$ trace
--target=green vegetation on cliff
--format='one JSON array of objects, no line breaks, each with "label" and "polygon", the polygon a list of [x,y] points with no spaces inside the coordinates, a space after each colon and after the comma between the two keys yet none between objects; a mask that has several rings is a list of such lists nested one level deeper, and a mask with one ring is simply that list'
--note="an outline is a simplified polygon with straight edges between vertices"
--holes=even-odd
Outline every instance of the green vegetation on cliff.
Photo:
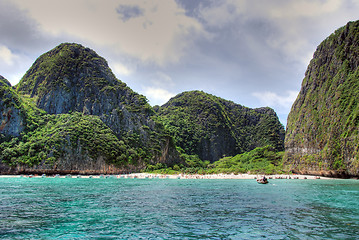
[{"label": "green vegetation on cliff", "polygon": [[351,175],[359,175],[359,136],[358,132],[359,120],[359,27],[359,21],[355,22],[350,22],[345,26],[337,30],[319,45],[307,69],[300,93],[292,107],[288,120],[285,145],[286,149],[286,163],[292,169],[303,172],[319,172],[334,171]]},{"label": "green vegetation on cliff", "polygon": [[156,110],[163,120],[165,127],[174,138],[176,145],[182,149],[185,154],[192,155],[198,155],[200,159],[212,162],[218,160],[224,156],[231,156],[248,151],[260,146],[272,145],[276,150],[281,151],[284,149],[284,128],[280,123],[277,116],[273,110],[268,108],[251,109],[200,91],[191,91],[182,93],[173,98],[167,103]]},{"label": "green vegetation on cliff", "polygon": [[160,164],[148,167],[146,171],[157,173],[176,174],[174,173],[201,174],[217,174],[221,173],[232,174],[241,174],[245,173],[256,174],[283,174],[283,156],[284,152],[279,152],[271,146],[265,146],[263,147],[259,147],[245,153],[239,154],[233,157],[225,157],[211,164],[207,161],[203,161],[196,157],[187,158],[186,165],[176,165],[170,168],[167,168]]},{"label": "green vegetation on cliff", "polygon": [[[40,56],[22,79],[17,87],[20,92],[30,94],[32,97],[36,95],[41,95],[57,87],[63,87],[70,92],[72,89],[67,88],[67,83],[71,82],[74,77],[81,78],[82,81],[77,82],[81,88],[89,85],[92,89],[93,85],[102,89],[108,85],[108,75],[110,75],[112,81],[115,81],[115,77],[108,67],[106,60],[97,55],[93,50],[84,47],[78,44],[63,43],[46,53]],[[87,75],[87,72],[91,72],[91,75]]]},{"label": "green vegetation on cliff", "polygon": [[[73,43],[63,43],[46,53],[40,56],[26,73],[17,86],[17,89],[20,94],[26,94],[36,98],[36,104],[40,108],[51,114],[55,114],[66,113],[75,111],[82,112],[93,115],[109,114],[113,109],[113,104],[125,106],[126,110],[147,115],[153,115],[153,109],[147,102],[145,97],[134,92],[124,83],[116,78],[109,67],[107,61],[92,50],[81,45]],[[112,106],[107,106],[111,102]]]},{"label": "green vegetation on cliff", "polygon": [[37,126],[37,124],[40,120],[40,117],[43,112],[35,106],[31,100],[24,96],[22,97],[13,89],[8,81],[4,78],[0,78],[0,96],[3,96],[0,100],[0,118],[1,122],[0,129],[0,140],[6,139],[15,136],[19,136],[21,132],[25,132],[34,130]]},{"label": "green vegetation on cliff", "polygon": [[0,158],[2,162],[12,167],[19,165],[31,167],[38,165],[51,169],[58,163],[68,156],[79,158],[85,157],[94,160],[100,157],[108,164],[113,164],[118,167],[125,167],[129,165],[137,166],[139,164],[147,164],[152,158],[152,152],[137,143],[139,135],[129,133],[120,140],[118,138],[109,127],[104,124],[98,116],[87,116],[77,112],[69,114],[49,115],[33,106],[30,99],[21,103],[21,108],[26,109],[26,129],[17,137],[2,135],[0,141]]},{"label": "green vegetation on cliff", "polygon": [[11,85],[5,78],[0,75],[0,92],[1,100],[0,98],[1,104],[1,108],[0,110],[2,110],[6,108],[13,107],[19,108],[20,106],[20,100],[17,94],[14,89],[12,89]]},{"label": "green vegetation on cliff", "polygon": [[283,173],[283,160],[282,162],[284,152],[280,152],[276,151],[273,147],[269,146],[259,147],[251,151],[231,157],[226,157],[212,164],[215,172],[228,173],[247,173],[256,174],[254,173],[263,174],[279,174]]},{"label": "green vegetation on cliff", "polygon": [[78,154],[83,154],[95,159],[99,156],[103,156],[108,162],[116,162],[116,156],[120,156],[119,152],[120,146],[119,141],[110,129],[96,116],[84,116],[78,113],[73,114],[51,115],[47,114],[42,116],[42,122],[38,128],[34,131],[25,133],[19,138],[13,138],[8,142],[4,142],[0,144],[1,154],[1,158],[3,162],[13,166],[20,164],[25,164],[31,167],[35,165],[42,164],[53,165],[57,159],[63,157],[66,151],[73,151],[79,148]]}]

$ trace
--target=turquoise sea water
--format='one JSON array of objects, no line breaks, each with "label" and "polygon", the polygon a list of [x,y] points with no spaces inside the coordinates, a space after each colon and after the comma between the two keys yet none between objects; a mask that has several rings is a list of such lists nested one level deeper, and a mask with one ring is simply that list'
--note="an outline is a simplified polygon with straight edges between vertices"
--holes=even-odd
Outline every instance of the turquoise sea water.
[{"label": "turquoise sea water", "polygon": [[167,179],[136,179],[30,178],[0,178],[0,239],[359,239],[359,180],[272,180],[266,185],[259,185],[253,180],[203,180]]}]

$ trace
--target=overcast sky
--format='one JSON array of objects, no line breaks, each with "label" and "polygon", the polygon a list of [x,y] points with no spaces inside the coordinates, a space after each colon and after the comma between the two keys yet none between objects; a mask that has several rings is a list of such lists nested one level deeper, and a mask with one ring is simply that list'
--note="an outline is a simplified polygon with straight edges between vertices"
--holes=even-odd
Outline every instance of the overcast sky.
[{"label": "overcast sky", "polygon": [[329,35],[349,21],[359,20],[359,0],[210,0],[206,1],[186,0],[68,0],[55,1],[49,0],[0,0],[0,74],[9,80],[13,85],[17,84],[36,58],[63,42],[75,42],[91,48],[107,60],[116,76],[134,90],[146,96],[151,105],[162,105],[178,93],[191,90],[201,90],[245,106],[253,108],[267,106],[274,108],[284,126],[291,106],[298,93],[308,64],[317,46]]}]

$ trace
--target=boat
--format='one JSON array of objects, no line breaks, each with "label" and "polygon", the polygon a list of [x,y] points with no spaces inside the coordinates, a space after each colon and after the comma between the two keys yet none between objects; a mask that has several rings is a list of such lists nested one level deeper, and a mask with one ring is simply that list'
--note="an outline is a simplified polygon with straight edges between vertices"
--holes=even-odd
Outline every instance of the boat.
[{"label": "boat", "polygon": [[257,179],[257,183],[261,184],[265,184],[269,183],[266,177],[261,178]]}]

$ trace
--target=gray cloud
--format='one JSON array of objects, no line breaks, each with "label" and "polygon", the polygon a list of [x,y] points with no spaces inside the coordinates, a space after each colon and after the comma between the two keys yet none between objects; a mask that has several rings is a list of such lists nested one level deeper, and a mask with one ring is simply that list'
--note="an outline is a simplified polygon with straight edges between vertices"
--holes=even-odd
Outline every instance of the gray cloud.
[{"label": "gray cloud", "polygon": [[139,6],[131,5],[123,5],[121,4],[116,10],[119,15],[121,20],[124,22],[128,21],[129,19],[139,17],[144,15],[144,9],[140,8]]},{"label": "gray cloud", "polygon": [[38,49],[42,47],[44,43],[49,41],[38,28],[36,22],[31,19],[27,16],[26,12],[20,10],[14,5],[11,2],[7,1],[0,0],[0,43],[16,51],[22,51],[24,48],[28,51],[32,51]]}]

